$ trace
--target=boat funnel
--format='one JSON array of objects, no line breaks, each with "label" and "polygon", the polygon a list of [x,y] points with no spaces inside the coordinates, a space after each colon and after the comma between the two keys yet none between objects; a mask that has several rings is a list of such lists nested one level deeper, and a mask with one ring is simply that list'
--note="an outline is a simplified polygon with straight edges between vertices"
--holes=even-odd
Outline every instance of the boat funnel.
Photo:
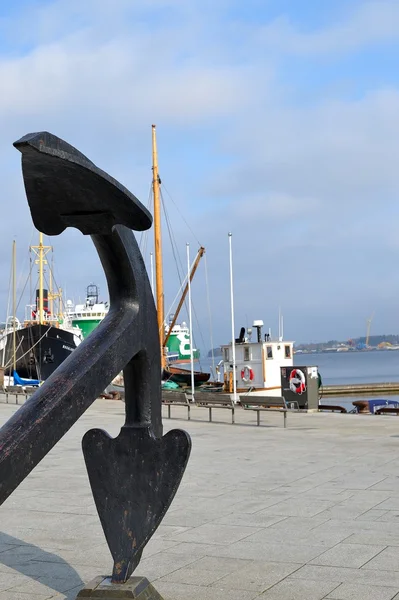
[{"label": "boat funnel", "polygon": [[262,327],[264,326],[264,322],[261,320],[256,320],[253,322],[253,326],[257,331],[257,339],[258,343],[261,343],[262,341]]},{"label": "boat funnel", "polygon": [[240,330],[240,332],[239,337],[235,339],[235,342],[239,344],[243,343],[245,340],[245,329],[243,326]]}]

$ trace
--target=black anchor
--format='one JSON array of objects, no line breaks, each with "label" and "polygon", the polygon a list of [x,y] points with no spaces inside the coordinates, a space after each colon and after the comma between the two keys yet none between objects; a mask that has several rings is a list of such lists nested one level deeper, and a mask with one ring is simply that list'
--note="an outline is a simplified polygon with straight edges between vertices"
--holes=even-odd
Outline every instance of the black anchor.
[{"label": "black anchor", "polygon": [[0,430],[0,505],[6,499],[69,429],[122,369],[124,373],[126,421],[118,437],[113,439],[101,429],[86,432],[82,443],[92,491],[107,541],[114,560],[112,582],[123,583],[128,579],[140,561],[142,550],[163,518],[178,488],[190,454],[191,442],[187,433],[181,430],[172,430],[162,437],[159,333],[154,302],[142,257],[131,229],[144,230],[151,226],[152,217],[134,195],[69,144],[48,132],[28,134],[13,145],[21,152],[24,183],[33,221],[37,229],[48,235],[57,235],[70,226],[78,228],[83,234],[91,235],[106,274],[110,298],[110,312],[91,335],[71,354],[39,389],[8,421]]}]

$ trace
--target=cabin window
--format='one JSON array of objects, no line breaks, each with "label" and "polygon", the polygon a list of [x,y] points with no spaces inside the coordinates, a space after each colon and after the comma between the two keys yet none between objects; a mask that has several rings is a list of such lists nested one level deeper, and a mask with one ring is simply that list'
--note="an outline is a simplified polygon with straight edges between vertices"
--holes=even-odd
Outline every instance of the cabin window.
[{"label": "cabin window", "polygon": [[244,347],[244,361],[250,361],[250,348],[248,347]]},{"label": "cabin window", "polygon": [[267,359],[273,359],[273,351],[272,346],[268,346],[266,347],[267,355]]},{"label": "cabin window", "polygon": [[285,357],[286,359],[290,359],[291,357],[291,350],[290,346],[286,345],[285,348]]},{"label": "cabin window", "polygon": [[224,360],[226,362],[230,361],[229,360],[229,350],[228,348],[224,348],[223,350]]}]

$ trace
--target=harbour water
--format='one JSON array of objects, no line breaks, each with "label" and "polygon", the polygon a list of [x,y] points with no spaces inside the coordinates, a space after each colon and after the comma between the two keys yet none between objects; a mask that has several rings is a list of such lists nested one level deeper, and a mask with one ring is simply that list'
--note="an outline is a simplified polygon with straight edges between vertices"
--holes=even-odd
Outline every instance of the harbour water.
[{"label": "harbour water", "polygon": [[[338,352],[326,353],[294,354],[294,364],[298,366],[317,366],[322,378],[323,385],[374,383],[394,382],[399,381],[399,351],[366,351],[364,352]],[[338,405],[343,406],[349,410],[353,408],[352,402],[354,397],[332,398],[323,398],[323,404]],[[203,370],[209,369],[211,365],[211,360],[207,358],[200,361]],[[399,396],[388,395],[387,398],[399,400]]]},{"label": "harbour water", "polygon": [[[298,366],[317,366],[322,378],[323,384],[328,385],[371,383],[377,382],[381,383],[399,381],[399,351],[367,351],[365,352],[344,352],[297,354],[294,355],[294,364]],[[204,358],[199,361],[203,371],[209,370],[211,363],[211,359]],[[215,363],[217,364],[220,358],[216,358]],[[188,364],[184,366],[189,369],[190,365]]]},{"label": "harbour water", "polygon": [[368,351],[364,352],[339,352],[327,353],[295,354],[293,362],[297,365],[317,365],[324,384],[327,385],[394,382],[399,381],[399,351]]}]

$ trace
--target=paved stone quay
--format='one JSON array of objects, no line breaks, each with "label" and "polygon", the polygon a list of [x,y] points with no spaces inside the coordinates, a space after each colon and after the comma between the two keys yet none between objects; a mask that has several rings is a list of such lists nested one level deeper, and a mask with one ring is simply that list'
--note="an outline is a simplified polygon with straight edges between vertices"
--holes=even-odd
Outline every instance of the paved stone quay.
[{"label": "paved stone quay", "polygon": [[[192,421],[187,421],[185,408],[172,407],[172,419],[164,419],[165,431],[174,427],[186,429],[192,436],[193,450],[187,471],[177,495],[163,522],[146,548],[136,574],[147,576],[166,600],[382,600],[399,599],[399,419],[394,416],[373,416],[326,414],[288,414],[288,428],[284,429],[281,413],[262,414],[263,425],[257,428],[255,412],[237,410],[237,425],[231,425],[229,410],[215,410],[213,423],[207,423],[207,409],[192,408]],[[0,600],[73,600],[84,583],[99,575],[109,575],[112,562],[92,499],[81,450],[81,440],[85,430],[100,426],[116,436],[123,421],[125,407],[121,402],[98,400],[0,509]],[[0,403],[0,424],[4,423],[18,406]]]}]

